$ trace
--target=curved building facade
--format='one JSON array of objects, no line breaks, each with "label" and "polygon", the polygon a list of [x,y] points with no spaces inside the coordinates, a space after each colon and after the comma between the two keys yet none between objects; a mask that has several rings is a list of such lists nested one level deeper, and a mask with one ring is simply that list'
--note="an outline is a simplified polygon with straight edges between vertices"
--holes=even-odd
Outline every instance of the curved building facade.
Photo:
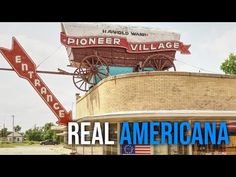
[{"label": "curved building facade", "polygon": [[[193,73],[185,72],[139,72],[122,75],[112,76],[105,79],[95,86],[88,92],[84,96],[77,99],[77,117],[78,121],[108,121],[114,124],[114,132],[119,132],[120,122],[127,121],[159,121],[163,120],[170,121],[220,121],[225,120],[229,122],[235,120],[236,116],[236,76],[223,75],[219,74]],[[151,154],[173,154],[176,152],[179,154],[187,154],[212,153],[220,151],[224,151],[224,153],[235,153],[233,133],[231,139],[230,148],[225,147],[214,147],[182,146],[170,147],[172,146],[152,147]],[[121,150],[118,144],[113,147],[105,147],[104,154],[120,154]],[[118,134],[113,136],[115,140],[119,139]]]}]

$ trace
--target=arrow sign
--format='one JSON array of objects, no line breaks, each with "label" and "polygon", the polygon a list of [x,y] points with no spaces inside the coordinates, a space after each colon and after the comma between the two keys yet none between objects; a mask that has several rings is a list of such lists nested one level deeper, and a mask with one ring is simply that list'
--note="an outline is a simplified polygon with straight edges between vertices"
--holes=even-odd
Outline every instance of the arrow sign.
[{"label": "arrow sign", "polygon": [[37,73],[36,69],[36,65],[30,57],[16,39],[13,36],[12,41],[12,49],[0,48],[0,51],[4,57],[18,75],[18,76],[27,80],[37,92],[43,100],[48,106],[52,111],[58,119],[57,123],[60,124],[65,125],[72,119],[72,115],[71,111],[67,112],[66,110],[50,90]]}]

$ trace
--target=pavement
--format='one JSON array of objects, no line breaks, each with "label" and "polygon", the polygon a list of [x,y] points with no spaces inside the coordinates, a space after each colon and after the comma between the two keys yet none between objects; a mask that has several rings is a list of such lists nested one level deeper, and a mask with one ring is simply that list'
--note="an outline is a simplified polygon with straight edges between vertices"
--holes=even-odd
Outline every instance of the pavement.
[{"label": "pavement", "polygon": [[64,148],[63,145],[31,145],[27,146],[20,146],[4,148],[0,148],[0,155],[69,155],[72,151],[69,149]]},{"label": "pavement", "polygon": [[91,146],[93,147],[89,146],[77,146],[75,152],[79,155],[103,155],[103,147],[101,146]]}]

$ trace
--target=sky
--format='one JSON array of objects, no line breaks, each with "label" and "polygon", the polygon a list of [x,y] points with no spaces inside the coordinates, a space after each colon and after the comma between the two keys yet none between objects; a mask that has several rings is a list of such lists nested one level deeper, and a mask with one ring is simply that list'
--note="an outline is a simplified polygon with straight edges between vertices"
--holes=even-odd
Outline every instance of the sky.
[{"label": "sky", "polygon": [[[117,23],[126,25],[141,26],[170,30],[181,34],[181,41],[185,44],[191,44],[190,50],[192,55],[183,55],[177,52],[175,64],[177,71],[199,72],[216,73],[222,74],[220,67],[221,63],[225,60],[230,53],[236,53],[236,23],[143,23]],[[0,23],[0,47],[11,48],[12,37],[15,36],[20,43],[38,66],[38,70],[44,70],[55,71],[59,68],[71,72],[75,69],[67,67],[69,63],[68,57],[65,48],[60,42],[60,23]],[[4,125],[10,130],[12,130],[12,117],[14,114],[15,125],[20,125],[24,131],[35,126],[42,126],[48,122],[56,123],[57,119],[40,97],[27,81],[18,77],[15,72],[4,71],[0,71],[0,130]],[[73,110],[73,117],[75,117],[75,94],[80,92],[74,85],[71,76],[64,76],[40,74],[41,77],[67,110]],[[0,68],[11,68],[1,54],[0,53]]]}]

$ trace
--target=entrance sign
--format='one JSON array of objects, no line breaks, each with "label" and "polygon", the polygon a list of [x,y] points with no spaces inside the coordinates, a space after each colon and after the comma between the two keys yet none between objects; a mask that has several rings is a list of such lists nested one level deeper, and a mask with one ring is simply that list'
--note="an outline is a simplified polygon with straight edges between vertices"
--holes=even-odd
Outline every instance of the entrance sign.
[{"label": "entrance sign", "polygon": [[58,119],[58,124],[67,124],[72,118],[72,113],[67,111],[55,96],[50,90],[37,73],[36,69],[36,65],[30,57],[16,39],[13,36],[12,41],[12,49],[0,48],[0,51],[4,57],[18,75],[18,76],[27,80],[37,92],[43,100],[48,106]]}]

